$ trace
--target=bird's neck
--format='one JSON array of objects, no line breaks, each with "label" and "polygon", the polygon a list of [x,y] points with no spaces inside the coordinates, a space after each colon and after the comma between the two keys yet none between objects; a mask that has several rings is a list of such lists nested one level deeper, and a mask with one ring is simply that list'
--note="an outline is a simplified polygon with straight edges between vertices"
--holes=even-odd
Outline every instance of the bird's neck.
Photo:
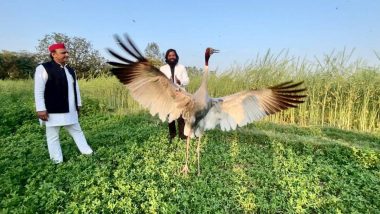
[{"label": "bird's neck", "polygon": [[207,104],[205,103],[203,103],[207,98],[208,97],[207,88],[207,82],[208,70],[208,66],[205,66],[204,72],[203,75],[201,84],[197,91],[194,94],[194,98],[195,96],[197,100],[205,105]]},{"label": "bird's neck", "polygon": [[205,65],[204,71],[202,79],[202,82],[200,87],[202,88],[202,87],[206,89],[207,91],[207,87],[208,73],[208,65]]}]

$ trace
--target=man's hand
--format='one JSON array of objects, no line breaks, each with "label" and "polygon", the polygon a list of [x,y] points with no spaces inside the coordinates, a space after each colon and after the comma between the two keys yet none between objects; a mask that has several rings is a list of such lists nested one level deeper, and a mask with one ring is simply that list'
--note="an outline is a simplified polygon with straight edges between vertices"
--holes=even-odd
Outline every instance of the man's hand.
[{"label": "man's hand", "polygon": [[48,119],[48,115],[47,111],[38,111],[37,114],[38,118],[44,121],[47,121]]},{"label": "man's hand", "polygon": [[178,84],[176,85],[181,85],[181,83],[179,79],[175,76],[175,82]]}]

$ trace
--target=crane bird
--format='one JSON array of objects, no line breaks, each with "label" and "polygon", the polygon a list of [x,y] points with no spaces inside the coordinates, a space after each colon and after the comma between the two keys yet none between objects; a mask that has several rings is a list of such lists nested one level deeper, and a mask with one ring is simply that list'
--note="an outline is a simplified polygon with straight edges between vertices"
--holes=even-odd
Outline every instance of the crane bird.
[{"label": "crane bird", "polygon": [[304,102],[306,95],[302,94],[306,89],[297,87],[303,82],[293,83],[292,81],[283,83],[275,86],[257,90],[251,89],[243,91],[227,96],[219,98],[215,98],[209,97],[207,90],[208,63],[211,55],[219,51],[212,48],[207,48],[205,52],[205,64],[203,76],[201,84],[198,90],[193,94],[188,93],[183,89],[173,83],[144,57],[133,43],[129,36],[125,35],[125,42],[119,36],[115,35],[116,42],[134,59],[128,59],[118,54],[112,50],[108,48],[109,53],[122,62],[108,62],[112,67],[111,71],[129,90],[131,96],[144,107],[149,109],[151,115],[158,115],[161,120],[170,122],[178,118],[182,115],[185,121],[185,128],[184,132],[187,137],[186,146],[186,159],[181,173],[187,174],[189,170],[188,166],[190,138],[198,137],[197,152],[198,176],[200,173],[200,143],[202,135],[205,130],[209,130],[218,127],[224,131],[235,130],[236,128],[261,119],[266,116],[290,108],[295,108],[299,104]]}]

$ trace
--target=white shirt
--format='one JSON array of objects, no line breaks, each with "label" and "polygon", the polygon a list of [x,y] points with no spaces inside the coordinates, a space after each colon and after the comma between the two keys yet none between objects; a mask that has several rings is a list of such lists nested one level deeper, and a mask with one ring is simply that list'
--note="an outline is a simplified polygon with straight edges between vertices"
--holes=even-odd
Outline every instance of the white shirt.
[{"label": "white shirt", "polygon": [[[174,69],[174,75],[180,82],[182,84],[178,86],[183,87],[184,87],[188,85],[189,83],[189,79],[185,66],[181,65],[182,64],[177,64]],[[167,64],[160,67],[160,71],[163,73],[170,79],[172,78],[170,66]],[[173,82],[177,85],[176,81]]]},{"label": "white shirt", "polygon": [[[69,113],[48,113],[48,120],[44,121],[40,120],[41,125],[46,123],[46,126],[60,126],[69,125],[73,124],[78,123],[78,115],[76,110],[75,101],[74,89],[73,84],[74,80],[65,65],[64,69],[66,74],[68,85]],[[45,85],[48,79],[48,75],[43,65],[37,66],[34,78],[35,83],[34,88],[36,111],[46,111],[45,101],[44,97]],[[78,102],[78,106],[81,106],[81,98],[78,83],[76,80],[76,86]]]}]

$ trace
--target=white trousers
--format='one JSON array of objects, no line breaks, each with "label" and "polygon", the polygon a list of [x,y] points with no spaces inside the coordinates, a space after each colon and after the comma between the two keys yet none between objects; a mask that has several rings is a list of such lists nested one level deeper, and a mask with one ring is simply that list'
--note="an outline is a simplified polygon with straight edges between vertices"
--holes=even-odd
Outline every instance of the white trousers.
[{"label": "white trousers", "polygon": [[[50,127],[46,127],[46,134],[48,149],[50,157],[55,163],[59,163],[63,162],[63,157],[60,143],[59,138],[59,133],[61,126],[52,126]],[[90,146],[88,145],[82,130],[78,122],[75,124],[62,126],[69,132],[70,136],[71,135],[75,142],[79,150],[82,154],[90,154],[93,152]]]}]

